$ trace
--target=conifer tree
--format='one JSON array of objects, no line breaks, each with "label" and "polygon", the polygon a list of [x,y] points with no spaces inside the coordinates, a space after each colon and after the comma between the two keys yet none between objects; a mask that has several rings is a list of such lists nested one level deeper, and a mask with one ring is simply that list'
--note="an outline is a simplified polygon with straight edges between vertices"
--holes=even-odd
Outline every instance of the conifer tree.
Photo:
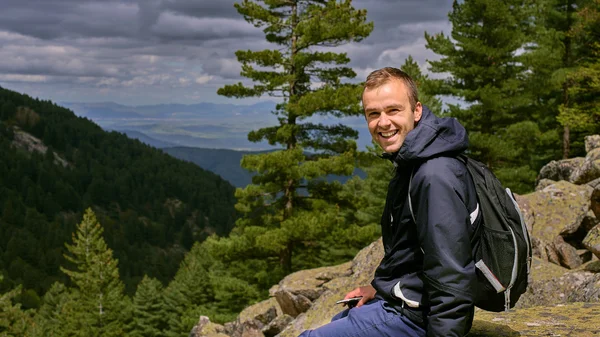
[{"label": "conifer tree", "polygon": [[583,6],[576,15],[576,22],[569,33],[574,39],[577,44],[577,53],[580,58],[576,68],[567,75],[568,80],[572,83],[568,90],[569,101],[560,106],[559,122],[566,127],[570,127],[578,131],[582,131],[587,134],[600,132],[600,105],[598,101],[600,94],[600,0],[593,0]]},{"label": "conifer tree", "polygon": [[[21,291],[21,286],[19,286],[6,293],[0,295],[0,337],[26,337],[31,335],[29,334],[33,321],[29,312],[21,310],[21,305],[17,303],[12,303]],[[0,282],[1,284],[4,275],[0,274]]]},{"label": "conifer tree", "polygon": [[55,282],[44,295],[42,305],[39,309],[35,317],[36,325],[36,330],[34,335],[37,337],[60,337],[64,335],[64,328],[67,314],[64,309],[66,305],[71,299],[67,288],[61,283]]},{"label": "conifer tree", "polygon": [[118,261],[112,257],[112,250],[108,248],[102,236],[103,229],[92,210],[88,208],[84,213],[83,220],[77,227],[76,231],[72,236],[73,244],[65,244],[68,252],[64,257],[74,265],[72,269],[61,267],[62,271],[67,275],[75,286],[73,294],[73,300],[68,303],[66,308],[68,320],[65,329],[65,336],[123,336],[123,314],[126,308],[123,293],[123,285],[119,278],[117,265]]},{"label": "conifer tree", "polygon": [[544,133],[541,138],[542,144],[533,156],[540,166],[552,159],[556,159],[560,157],[556,143],[562,141],[562,158],[568,158],[571,150],[571,126],[567,123],[561,127],[557,118],[560,106],[569,107],[570,100],[568,92],[571,82],[566,75],[575,67],[577,57],[574,42],[570,32],[575,22],[576,9],[588,0],[538,0],[536,3],[537,13],[535,17],[534,36],[532,43],[525,46],[526,52],[522,58],[525,65],[529,70],[525,84],[531,100],[530,114]]},{"label": "conifer tree", "polygon": [[157,337],[163,335],[163,331],[166,327],[166,323],[164,309],[164,303],[162,291],[162,284],[156,279],[145,276],[139,284],[135,295],[133,299],[133,319],[128,336],[137,337]]},{"label": "conifer tree", "polygon": [[523,77],[526,70],[518,54],[523,46],[531,40],[531,32],[534,4],[529,0],[466,0],[460,2],[454,1],[449,17],[452,27],[451,37],[442,33],[431,35],[426,32],[427,47],[442,57],[439,61],[430,61],[432,72],[451,74],[441,84],[435,94],[451,95],[465,101],[469,106],[450,105],[449,114],[459,119],[469,133],[471,155],[491,167],[503,182],[516,191],[521,192],[532,189],[536,174],[527,161],[527,155],[519,152],[524,145],[531,144],[537,125],[529,120],[527,107],[530,101],[523,89],[522,84]]},{"label": "conifer tree", "polygon": [[293,270],[293,252],[312,246],[329,232],[326,227],[335,225],[338,217],[334,204],[342,185],[328,182],[323,178],[329,174],[350,175],[354,167],[357,132],[344,124],[328,125],[310,117],[327,116],[339,117],[363,114],[359,106],[361,86],[343,82],[355,77],[355,72],[345,65],[350,61],[346,54],[326,51],[326,47],[334,47],[350,42],[358,42],[370,34],[374,25],[366,22],[366,11],[353,9],[351,0],[244,0],[235,6],[239,13],[254,26],[262,28],[267,41],[276,45],[273,49],[259,51],[241,50],[236,52],[237,60],[242,63],[241,75],[253,81],[256,85],[246,86],[241,83],[226,86],[218,90],[218,94],[237,98],[268,95],[282,100],[272,113],[278,116],[279,124],[249,132],[248,139],[254,142],[265,140],[280,149],[273,152],[245,156],[241,163],[244,168],[256,172],[251,185],[236,191],[237,209],[243,214],[231,235],[240,237],[248,249],[240,253],[240,257],[272,261],[271,274],[275,279]]},{"label": "conifer tree", "polygon": [[410,54],[400,68],[400,69],[407,73],[414,81],[417,86],[419,102],[426,106],[435,114],[439,116],[442,115],[442,100],[435,96],[437,82],[432,80],[422,72],[419,66]]},{"label": "conifer tree", "polygon": [[201,313],[197,306],[214,302],[215,298],[214,291],[209,278],[208,269],[212,264],[210,256],[204,249],[203,245],[196,243],[182,261],[175,277],[163,291],[165,319],[167,327],[164,335],[175,337],[187,334],[197,321],[200,314],[208,315],[206,313]]}]

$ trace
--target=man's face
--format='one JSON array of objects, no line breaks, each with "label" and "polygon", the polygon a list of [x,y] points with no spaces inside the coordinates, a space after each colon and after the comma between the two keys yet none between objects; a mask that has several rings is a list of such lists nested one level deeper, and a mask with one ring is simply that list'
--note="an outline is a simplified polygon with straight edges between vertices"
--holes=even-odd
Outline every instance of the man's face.
[{"label": "man's face", "polygon": [[402,145],[409,131],[413,130],[416,122],[420,120],[422,112],[422,105],[418,101],[413,112],[411,109],[406,84],[399,80],[393,79],[382,85],[376,88],[364,91],[363,96],[363,106],[368,127],[372,137],[381,147],[384,152],[391,153],[398,151]]}]

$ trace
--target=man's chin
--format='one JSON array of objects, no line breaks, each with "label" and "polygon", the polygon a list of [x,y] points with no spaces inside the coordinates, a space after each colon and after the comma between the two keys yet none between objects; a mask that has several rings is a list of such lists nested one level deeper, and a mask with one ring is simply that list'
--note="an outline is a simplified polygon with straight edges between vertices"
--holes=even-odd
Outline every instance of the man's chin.
[{"label": "man's chin", "polygon": [[383,151],[387,153],[392,154],[396,152],[400,149],[400,146],[395,145],[383,146],[380,144],[381,147]]}]

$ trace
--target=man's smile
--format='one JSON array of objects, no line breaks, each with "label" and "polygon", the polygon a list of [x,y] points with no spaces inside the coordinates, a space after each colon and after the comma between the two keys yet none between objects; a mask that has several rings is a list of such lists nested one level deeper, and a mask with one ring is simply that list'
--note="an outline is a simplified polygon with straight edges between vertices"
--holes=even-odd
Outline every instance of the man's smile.
[{"label": "man's smile", "polygon": [[381,132],[378,134],[384,138],[390,138],[397,134],[398,132],[398,130],[395,130],[391,131],[385,132]]}]

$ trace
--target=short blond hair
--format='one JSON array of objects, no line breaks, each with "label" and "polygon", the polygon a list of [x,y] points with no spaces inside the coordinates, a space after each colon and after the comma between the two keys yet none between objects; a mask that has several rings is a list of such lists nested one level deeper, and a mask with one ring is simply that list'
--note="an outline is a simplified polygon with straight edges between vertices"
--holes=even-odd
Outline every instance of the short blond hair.
[{"label": "short blond hair", "polygon": [[403,82],[406,86],[408,90],[408,96],[411,108],[414,112],[418,99],[418,92],[416,84],[412,78],[405,72],[399,69],[391,67],[386,67],[374,71],[369,74],[364,85],[363,93],[367,90],[375,89],[395,79]]}]

